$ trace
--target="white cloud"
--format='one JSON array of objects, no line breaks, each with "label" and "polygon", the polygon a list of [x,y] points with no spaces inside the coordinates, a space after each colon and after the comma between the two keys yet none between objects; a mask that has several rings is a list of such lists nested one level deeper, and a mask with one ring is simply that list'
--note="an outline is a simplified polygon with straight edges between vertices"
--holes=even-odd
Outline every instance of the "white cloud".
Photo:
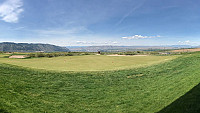
[{"label": "white cloud", "polygon": [[84,41],[76,41],[77,44],[90,44],[90,42]]},{"label": "white cloud", "polygon": [[22,7],[23,6],[23,2],[20,0],[7,0],[1,4],[0,5],[0,14],[1,20],[5,21],[6,22],[12,23],[16,23],[18,22],[20,13],[22,13],[24,11]]},{"label": "white cloud", "polygon": [[119,43],[115,41],[102,42],[92,41],[76,41],[76,44],[81,44],[86,45],[84,44],[95,45],[113,45],[114,43],[114,45]]},{"label": "white cloud", "polygon": [[162,37],[160,35],[154,36],[147,36],[137,35],[133,35],[135,36],[123,37],[121,38],[126,39],[140,39],[153,38]]},{"label": "white cloud", "polygon": [[90,29],[89,31],[86,27],[82,26],[78,26],[80,27],[69,28],[71,29],[67,29],[61,28],[63,29],[51,29],[39,30],[35,30],[33,31],[43,36],[43,35],[47,36],[54,35],[58,36],[56,35],[64,35],[75,34],[83,32],[86,33],[90,33]]},{"label": "white cloud", "polygon": [[191,44],[192,42],[188,40],[184,41],[178,41],[179,44]]},{"label": "white cloud", "polygon": [[187,40],[183,41],[178,41],[178,44],[183,45],[188,45],[199,46],[199,43],[193,41]]},{"label": "white cloud", "polygon": [[184,42],[189,43],[191,42],[188,40]]},{"label": "white cloud", "polygon": [[88,41],[76,41],[76,44],[101,44],[101,42]]},{"label": "white cloud", "polygon": [[111,42],[114,44],[118,44],[118,42],[114,41],[115,42]]}]

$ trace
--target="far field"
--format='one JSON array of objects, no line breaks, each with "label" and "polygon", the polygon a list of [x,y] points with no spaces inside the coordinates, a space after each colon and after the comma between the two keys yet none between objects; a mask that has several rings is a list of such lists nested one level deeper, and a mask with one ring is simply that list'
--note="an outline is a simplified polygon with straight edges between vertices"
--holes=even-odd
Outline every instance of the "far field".
[{"label": "far field", "polygon": [[0,58],[0,63],[5,63],[19,66],[37,69],[41,69],[59,71],[97,71],[110,70],[114,70],[129,69],[137,67],[146,66],[163,62],[171,60],[175,58],[177,58],[177,56],[116,56],[96,55],[85,55],[83,56],[64,56],[49,58],[40,58],[20,59],[14,59],[4,58]]}]

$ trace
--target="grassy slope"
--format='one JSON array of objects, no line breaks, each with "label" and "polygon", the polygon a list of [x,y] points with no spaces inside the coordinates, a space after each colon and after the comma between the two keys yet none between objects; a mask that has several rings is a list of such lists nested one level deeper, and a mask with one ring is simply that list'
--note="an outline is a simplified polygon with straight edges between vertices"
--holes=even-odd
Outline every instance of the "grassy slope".
[{"label": "grassy slope", "polygon": [[119,71],[84,73],[60,73],[40,72],[22,69],[23,68],[11,67],[4,64],[0,64],[0,103],[0,107],[1,111],[20,112],[60,112],[136,112],[140,113],[145,112],[156,112],[162,109],[197,85],[200,81],[199,72],[200,74],[200,54],[198,54],[185,57],[181,57],[172,61],[162,64],[145,68],[136,69]]},{"label": "grassy slope", "polygon": [[200,113],[200,89],[199,91],[200,87],[200,84],[199,84],[196,86],[191,90],[184,95],[179,98],[171,104],[166,107],[160,111],[158,112],[161,113]]},{"label": "grassy slope", "polygon": [[65,57],[47,58],[43,58],[23,59],[16,59],[0,58],[0,62],[3,63],[7,63],[21,66],[35,68],[50,70],[65,71],[89,71],[104,70],[123,69],[136,67],[145,65],[149,65],[161,62],[172,59],[178,57],[176,56],[120,56],[98,56],[92,55],[90,56],[69,56]]}]

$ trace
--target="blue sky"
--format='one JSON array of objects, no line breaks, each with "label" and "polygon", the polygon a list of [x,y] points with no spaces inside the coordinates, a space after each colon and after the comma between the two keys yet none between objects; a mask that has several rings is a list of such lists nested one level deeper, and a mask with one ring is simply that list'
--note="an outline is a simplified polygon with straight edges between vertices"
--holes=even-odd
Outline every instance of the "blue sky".
[{"label": "blue sky", "polygon": [[0,0],[0,42],[17,42],[40,43],[48,43],[62,46],[83,45],[81,46],[96,45],[118,45],[135,46],[142,45],[147,46],[158,45],[156,46],[165,45],[200,45],[200,9],[200,0]]}]

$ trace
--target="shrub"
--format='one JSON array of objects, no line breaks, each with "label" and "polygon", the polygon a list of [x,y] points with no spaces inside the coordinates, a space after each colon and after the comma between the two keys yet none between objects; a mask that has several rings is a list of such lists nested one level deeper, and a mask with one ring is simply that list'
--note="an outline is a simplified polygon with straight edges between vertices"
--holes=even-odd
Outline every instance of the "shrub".
[{"label": "shrub", "polygon": [[50,58],[53,57],[54,57],[54,55],[49,53],[44,56]]},{"label": "shrub", "polygon": [[46,56],[42,53],[38,53],[37,52],[36,57],[44,57]]},{"label": "shrub", "polygon": [[136,53],[134,52],[129,52],[125,53],[125,55],[136,55]]},{"label": "shrub", "polygon": [[65,56],[75,56],[71,53],[69,53]]},{"label": "shrub", "polygon": [[27,55],[30,57],[36,57],[36,54],[30,53],[32,54]]}]

